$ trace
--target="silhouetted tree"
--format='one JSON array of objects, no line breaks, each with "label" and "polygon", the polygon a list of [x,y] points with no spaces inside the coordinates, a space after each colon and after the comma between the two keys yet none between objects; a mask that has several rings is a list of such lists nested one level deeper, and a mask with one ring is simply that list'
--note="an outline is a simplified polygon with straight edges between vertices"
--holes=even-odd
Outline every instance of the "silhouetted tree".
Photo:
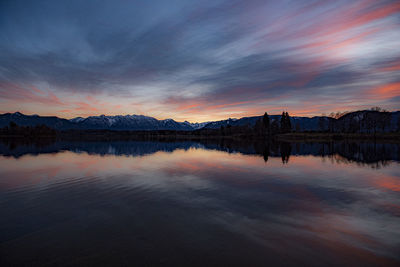
[{"label": "silhouetted tree", "polygon": [[264,135],[264,128],[262,120],[262,118],[260,118],[260,119],[256,121],[254,128],[254,131],[255,135],[260,136]]},{"label": "silhouetted tree", "polygon": [[292,129],[291,120],[289,115],[287,111],[286,113],[287,123],[288,130],[291,131],[292,131]]},{"label": "silhouetted tree", "polygon": [[285,127],[285,115],[286,117],[285,112],[282,112],[281,118],[280,121],[280,125],[281,131],[284,131]]},{"label": "silhouetted tree", "polygon": [[265,114],[263,116],[263,121],[264,131],[265,131],[269,132],[270,124],[270,120],[268,115],[266,111]]},{"label": "silhouetted tree", "polygon": [[360,131],[359,123],[359,119],[356,117],[352,117],[354,118],[351,118],[349,122],[347,127],[346,132],[355,133]]},{"label": "silhouetted tree", "polygon": [[325,117],[319,117],[318,122],[318,126],[320,131],[324,131],[325,129]]},{"label": "silhouetted tree", "polygon": [[33,127],[29,126],[19,126],[14,122],[11,121],[9,124],[9,127],[5,127],[1,129],[0,130],[1,133],[5,135],[16,136],[32,137],[45,136],[55,136],[57,132],[53,129],[45,125],[38,125]]},{"label": "silhouetted tree", "polygon": [[372,111],[383,112],[388,112],[388,111],[378,106],[374,106],[376,107],[372,107],[370,110]]},{"label": "silhouetted tree", "polygon": [[375,134],[376,132],[376,120],[374,112],[367,112],[364,117],[364,123],[368,133],[374,132]]},{"label": "silhouetted tree", "polygon": [[378,125],[382,132],[385,132],[385,130],[389,125],[390,127],[391,117],[391,113],[386,111],[382,112],[381,112],[379,116],[380,117],[378,121],[379,122]]},{"label": "silhouetted tree", "polygon": [[220,128],[220,133],[223,137],[225,134],[225,127],[222,125]]},{"label": "silhouetted tree", "polygon": [[286,133],[291,132],[291,124],[290,117],[288,113],[289,112],[283,112],[281,118],[280,125],[281,131],[282,133]]},{"label": "silhouetted tree", "polygon": [[[388,126],[390,126],[391,118],[391,113],[386,111],[378,112],[380,111],[368,111],[365,115],[363,119],[363,124],[366,128],[367,132],[376,134],[379,130],[383,132],[387,129]],[[378,107],[375,107],[376,108],[374,109],[383,110]]]},{"label": "silhouetted tree", "polygon": [[329,132],[335,132],[335,114],[336,113],[332,112],[328,115],[329,120],[328,123]]},{"label": "silhouetted tree", "polygon": [[276,119],[272,121],[271,125],[270,129],[271,127],[271,134],[278,134],[280,131],[280,127],[278,122]]},{"label": "silhouetted tree", "polygon": [[300,132],[301,130],[300,124],[298,123],[296,123],[296,127],[295,128],[296,132]]},{"label": "silhouetted tree", "polygon": [[232,133],[232,127],[229,123],[226,127],[226,133],[227,135],[231,135]]},{"label": "silhouetted tree", "polygon": [[400,132],[400,117],[398,117],[397,124],[397,131]]}]

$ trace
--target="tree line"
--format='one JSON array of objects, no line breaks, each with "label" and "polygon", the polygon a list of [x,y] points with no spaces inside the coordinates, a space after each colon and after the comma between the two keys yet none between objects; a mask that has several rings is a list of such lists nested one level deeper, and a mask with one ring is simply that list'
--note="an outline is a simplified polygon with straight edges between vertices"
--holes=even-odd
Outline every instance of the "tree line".
[{"label": "tree line", "polygon": [[11,136],[32,137],[42,137],[47,136],[51,137],[56,136],[57,132],[57,131],[45,125],[27,126],[20,126],[15,123],[16,122],[11,121],[8,126],[4,127],[5,128],[0,128],[0,136]]},{"label": "tree line", "polygon": [[294,132],[310,132],[333,133],[352,133],[373,134],[396,131],[400,133],[400,120],[398,118],[393,130],[391,123],[393,122],[392,113],[377,107],[368,110],[351,112],[342,112],[332,113],[328,116],[324,115],[325,116],[318,117],[317,126],[312,129],[308,129],[294,119],[290,117],[289,113],[284,111],[279,119],[271,119],[267,112],[258,120],[253,128],[246,126],[233,126],[229,125],[225,126],[221,126],[220,133],[223,135],[246,134],[251,134],[265,137]]}]

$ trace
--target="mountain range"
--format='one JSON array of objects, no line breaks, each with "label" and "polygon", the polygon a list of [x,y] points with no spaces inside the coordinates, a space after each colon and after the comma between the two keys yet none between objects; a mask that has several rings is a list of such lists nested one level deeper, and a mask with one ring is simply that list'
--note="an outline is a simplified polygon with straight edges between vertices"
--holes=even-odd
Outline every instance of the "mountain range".
[{"label": "mountain range", "polygon": [[[65,119],[53,116],[26,115],[19,112],[13,113],[0,114],[0,128],[8,126],[10,122],[14,122],[18,125],[23,126],[33,126],[42,124],[57,130],[68,130],[72,129],[87,130],[128,130],[132,131],[137,130],[166,130],[191,131],[201,129],[218,129],[222,126],[248,126],[253,127],[262,116],[245,117],[238,119],[231,119],[199,123],[191,123],[187,121],[182,122],[178,122],[172,119],[158,120],[152,117],[141,115],[93,116],[85,118],[79,117],[71,119]],[[329,122],[332,118],[320,116],[310,117],[294,117],[289,118],[291,119],[292,128],[302,131],[316,131],[322,129],[327,130]],[[371,111],[355,111],[347,114],[340,118],[344,123],[360,121]],[[400,111],[391,112],[390,121],[387,126],[386,131],[397,130],[399,126]],[[269,115],[271,123],[276,120],[280,121],[281,115]]]},{"label": "mountain range", "polygon": [[97,116],[91,116],[86,118],[78,117],[71,119],[66,119],[53,116],[26,115],[19,112],[13,113],[0,114],[0,128],[8,126],[10,122],[14,122],[18,125],[23,126],[29,126],[42,125],[42,124],[57,130],[68,130],[72,129],[89,130],[169,130],[190,131],[202,128],[209,122],[202,123],[178,122],[172,119],[158,120],[152,117],[141,115],[127,115],[107,116],[103,115]]}]

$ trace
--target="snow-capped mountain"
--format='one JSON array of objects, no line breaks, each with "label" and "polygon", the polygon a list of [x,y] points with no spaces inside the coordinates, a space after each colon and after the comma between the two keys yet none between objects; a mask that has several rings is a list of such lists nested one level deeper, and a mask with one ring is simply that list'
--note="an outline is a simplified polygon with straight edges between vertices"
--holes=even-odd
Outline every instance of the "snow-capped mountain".
[{"label": "snow-capped mountain", "polygon": [[142,115],[125,115],[109,116],[102,115],[98,116],[91,116],[87,118],[83,118],[79,117],[69,120],[76,124],[83,129],[98,129],[121,130],[194,130],[191,126],[184,123],[177,122],[171,119],[159,120],[155,119],[155,118]]},{"label": "snow-capped mountain", "polygon": [[97,116],[92,116],[85,118],[81,117],[77,117],[69,120],[52,116],[53,117],[33,115],[27,115],[18,112],[14,113],[0,114],[0,128],[8,126],[11,121],[21,126],[34,126],[42,124],[55,129],[60,130],[80,129],[85,130],[85,129],[118,130],[179,130],[188,131],[196,129],[190,123],[182,122],[177,122],[171,119],[162,120],[158,120],[152,117],[140,115],[129,115],[107,116],[103,115]]},{"label": "snow-capped mountain", "polygon": [[77,117],[69,120],[74,123],[78,123],[84,120],[86,118],[81,117]]},{"label": "snow-capped mountain", "polygon": [[187,125],[193,129],[194,130],[200,129],[204,127],[206,125],[210,123],[210,122],[195,123],[191,123],[187,121],[184,121],[183,124]]}]

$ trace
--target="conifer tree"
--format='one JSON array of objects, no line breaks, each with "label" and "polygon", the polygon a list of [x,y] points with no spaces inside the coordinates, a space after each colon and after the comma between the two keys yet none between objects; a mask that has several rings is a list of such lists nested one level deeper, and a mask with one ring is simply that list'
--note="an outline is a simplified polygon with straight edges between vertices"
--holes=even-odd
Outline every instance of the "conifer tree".
[{"label": "conifer tree", "polygon": [[284,117],[286,117],[286,121],[287,131],[290,132],[291,132],[292,129],[290,117],[288,113],[289,112],[286,112],[286,116]]},{"label": "conifer tree", "polygon": [[285,112],[282,112],[281,118],[280,121],[280,128],[282,133],[286,132],[285,131],[285,120],[286,122],[285,117],[286,116]]},{"label": "conifer tree", "polygon": [[281,127],[281,132],[284,133],[290,132],[292,128],[291,125],[290,117],[288,113],[289,112],[283,112],[282,114],[280,123]]},{"label": "conifer tree", "polygon": [[270,120],[268,115],[266,111],[263,117],[263,120],[264,132],[267,131],[269,132],[270,124]]}]

